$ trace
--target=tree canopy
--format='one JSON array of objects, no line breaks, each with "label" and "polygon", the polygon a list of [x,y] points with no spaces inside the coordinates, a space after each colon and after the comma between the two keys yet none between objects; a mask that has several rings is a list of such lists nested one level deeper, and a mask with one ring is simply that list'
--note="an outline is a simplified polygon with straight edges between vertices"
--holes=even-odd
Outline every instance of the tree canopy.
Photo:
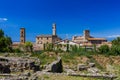
[{"label": "tree canopy", "polygon": [[108,53],[110,50],[109,46],[107,45],[103,45],[98,48],[99,53],[104,54]]},{"label": "tree canopy", "polygon": [[28,41],[26,42],[25,43],[25,48],[27,52],[32,52],[33,50],[33,46],[32,42]]},{"label": "tree canopy", "polygon": [[11,52],[12,50],[12,46],[11,48],[12,41],[10,37],[4,35],[4,32],[1,28],[0,31],[0,52]]},{"label": "tree canopy", "polygon": [[118,37],[112,41],[112,45],[120,45],[120,37]]},{"label": "tree canopy", "polygon": [[112,41],[111,54],[116,55],[120,55],[120,37],[118,37]]}]

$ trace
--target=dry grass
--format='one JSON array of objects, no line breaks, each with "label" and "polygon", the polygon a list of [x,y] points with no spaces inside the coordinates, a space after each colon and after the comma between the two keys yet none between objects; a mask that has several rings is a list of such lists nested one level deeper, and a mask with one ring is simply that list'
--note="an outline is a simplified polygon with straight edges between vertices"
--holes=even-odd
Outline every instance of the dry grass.
[{"label": "dry grass", "polygon": [[80,77],[70,76],[60,75],[58,76],[54,75],[41,75],[41,77],[40,75],[38,80],[103,80],[105,79],[101,79],[91,78],[86,78]]}]

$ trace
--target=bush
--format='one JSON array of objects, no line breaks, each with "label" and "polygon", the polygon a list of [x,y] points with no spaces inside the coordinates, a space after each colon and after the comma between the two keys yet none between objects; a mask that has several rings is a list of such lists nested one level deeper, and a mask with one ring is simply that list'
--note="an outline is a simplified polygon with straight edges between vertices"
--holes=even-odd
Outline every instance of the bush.
[{"label": "bush", "polygon": [[74,53],[80,53],[85,52],[85,49],[79,46],[79,48],[77,45],[73,45],[72,47],[71,45],[71,52]]},{"label": "bush", "polygon": [[108,54],[110,50],[109,46],[107,45],[103,45],[98,48],[98,52],[102,54]]},{"label": "bush", "polygon": [[32,52],[33,50],[33,46],[32,42],[28,41],[26,43],[25,41],[24,47],[25,45],[25,50],[28,52]]},{"label": "bush", "polygon": [[4,32],[1,28],[0,30],[0,52],[12,52],[12,46],[11,48],[12,42],[12,41],[10,37],[6,36],[4,36]]},{"label": "bush", "polygon": [[112,55],[120,55],[120,37],[118,37],[112,41],[112,45],[110,53]]},{"label": "bush", "polygon": [[18,48],[13,50],[15,53],[20,53],[22,51]]},{"label": "bush", "polygon": [[112,45],[110,53],[112,55],[120,55],[120,45]]}]

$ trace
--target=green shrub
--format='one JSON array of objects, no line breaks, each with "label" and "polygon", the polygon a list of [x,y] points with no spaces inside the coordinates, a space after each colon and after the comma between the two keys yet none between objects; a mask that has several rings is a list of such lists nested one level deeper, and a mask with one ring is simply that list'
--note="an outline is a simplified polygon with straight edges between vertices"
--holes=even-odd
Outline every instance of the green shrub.
[{"label": "green shrub", "polygon": [[17,48],[13,50],[15,53],[21,53],[22,51],[18,48]]},{"label": "green shrub", "polygon": [[120,45],[112,45],[110,53],[110,55],[120,55]]},{"label": "green shrub", "polygon": [[110,50],[110,49],[108,45],[103,45],[98,48],[99,53],[104,54],[108,54]]}]

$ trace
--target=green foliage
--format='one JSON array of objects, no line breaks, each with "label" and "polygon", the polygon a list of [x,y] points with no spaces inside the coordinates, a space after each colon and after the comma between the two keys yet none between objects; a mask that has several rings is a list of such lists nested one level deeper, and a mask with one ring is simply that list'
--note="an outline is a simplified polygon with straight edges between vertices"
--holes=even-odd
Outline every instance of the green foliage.
[{"label": "green foliage", "polygon": [[21,53],[22,51],[18,48],[13,50],[15,53]]},{"label": "green foliage", "polygon": [[25,45],[25,50],[28,52],[32,52],[33,50],[33,46],[32,42],[28,41],[26,43],[25,41],[24,47]]},{"label": "green foliage", "polygon": [[84,48],[83,48],[79,46],[79,47],[76,45],[72,45],[71,48],[71,52],[74,53],[80,53],[85,52]]},{"label": "green foliage", "polygon": [[112,41],[112,45],[110,54],[113,55],[120,55],[120,37],[118,37]]},{"label": "green foliage", "polygon": [[31,57],[36,57],[40,59],[41,60],[41,64],[44,65],[48,63],[50,63],[56,59],[53,55],[53,57],[50,57],[47,53],[41,52],[37,53],[32,53]]},{"label": "green foliage", "polygon": [[78,51],[78,47],[75,45],[71,45],[71,50],[73,53],[77,53]]},{"label": "green foliage", "polygon": [[118,37],[112,41],[112,45],[120,45],[120,37]]},{"label": "green foliage", "polygon": [[0,29],[0,38],[4,37],[4,33],[2,29]]},{"label": "green foliage", "polygon": [[4,34],[3,30],[0,29],[0,52],[12,52],[12,46],[11,48],[12,41],[10,37],[6,36],[4,36]]},{"label": "green foliage", "polygon": [[65,51],[69,52],[69,44],[67,44],[67,50]]},{"label": "green foliage", "polygon": [[93,51],[96,52],[97,52],[96,44],[93,44]]},{"label": "green foliage", "polygon": [[118,37],[112,41],[112,46],[110,47],[107,45],[102,45],[102,46],[98,48],[99,53],[101,53],[109,55],[120,55],[120,37]]},{"label": "green foliage", "polygon": [[53,51],[54,45],[51,43],[47,43],[43,45],[45,51]]},{"label": "green foliage", "polygon": [[120,45],[112,45],[110,54],[113,55],[120,55]]},{"label": "green foliage", "polygon": [[103,45],[98,48],[99,53],[105,54],[109,53],[110,50],[108,45]]}]

